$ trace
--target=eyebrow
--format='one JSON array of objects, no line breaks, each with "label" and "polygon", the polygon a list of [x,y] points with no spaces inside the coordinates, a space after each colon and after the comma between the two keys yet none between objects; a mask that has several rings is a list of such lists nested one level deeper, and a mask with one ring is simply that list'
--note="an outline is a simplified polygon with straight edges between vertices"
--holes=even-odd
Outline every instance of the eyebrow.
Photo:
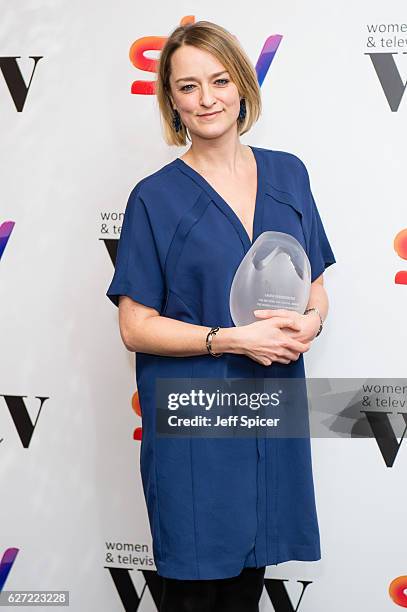
[{"label": "eyebrow", "polygon": [[[175,81],[177,83],[181,81],[186,81],[195,80],[199,80],[195,77],[191,76],[190,77],[186,77],[180,78]],[[223,70],[223,71],[215,73],[214,73],[209,77],[211,78],[222,75],[223,74],[228,72],[227,70]]]}]

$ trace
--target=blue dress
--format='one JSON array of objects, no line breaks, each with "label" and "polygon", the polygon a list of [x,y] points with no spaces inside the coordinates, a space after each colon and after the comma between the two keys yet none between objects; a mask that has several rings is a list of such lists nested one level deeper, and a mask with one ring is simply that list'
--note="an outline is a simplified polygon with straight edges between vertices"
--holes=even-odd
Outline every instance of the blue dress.
[{"label": "blue dress", "polygon": [[[288,364],[275,363],[264,366],[243,355],[226,353],[218,359],[206,354],[188,357],[173,357],[136,353],[136,378],[142,414],[142,439],[140,453],[141,475],[153,541],[153,555],[159,576],[181,579],[219,579],[238,575],[244,567],[260,567],[292,560],[313,561],[321,558],[319,532],[315,501],[309,438],[164,438],[156,435],[155,378],[242,378],[305,377],[303,355]],[[106,294],[117,307],[120,294],[157,310],[163,316],[198,325],[228,327],[234,326],[229,309],[229,292],[235,272],[252,243],[243,225],[231,207],[201,175],[178,157],[157,171],[139,181],[130,193],[119,240],[114,275]],[[262,232],[272,230],[290,233],[301,243],[310,261],[313,281],[336,261],[327,237],[311,191],[309,176],[304,164],[295,154],[251,146],[256,159],[258,184],[255,209],[253,243]]]}]

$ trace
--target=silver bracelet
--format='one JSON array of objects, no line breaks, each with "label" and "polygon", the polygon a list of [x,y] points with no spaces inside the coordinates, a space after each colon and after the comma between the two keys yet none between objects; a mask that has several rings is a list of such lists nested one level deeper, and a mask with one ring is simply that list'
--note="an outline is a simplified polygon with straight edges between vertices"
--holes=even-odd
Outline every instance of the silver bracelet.
[{"label": "silver bracelet", "polygon": [[320,319],[320,326],[318,331],[315,337],[318,337],[320,334],[323,328],[323,320],[320,313],[319,309],[316,307],[311,307],[313,308],[306,309],[303,314],[307,314],[312,311],[318,312],[317,313]]}]

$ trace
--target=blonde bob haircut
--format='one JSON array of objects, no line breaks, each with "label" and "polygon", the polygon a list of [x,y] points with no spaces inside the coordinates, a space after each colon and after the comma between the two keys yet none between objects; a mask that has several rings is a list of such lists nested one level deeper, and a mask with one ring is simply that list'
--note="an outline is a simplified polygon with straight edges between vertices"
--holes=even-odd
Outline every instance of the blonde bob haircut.
[{"label": "blonde bob haircut", "polygon": [[229,73],[239,92],[240,97],[245,99],[246,109],[246,116],[243,121],[237,120],[238,135],[246,133],[257,120],[261,113],[261,96],[256,71],[250,60],[236,38],[229,32],[221,26],[208,21],[199,21],[194,23],[178,26],[169,36],[160,54],[158,61],[158,76],[155,89],[164,135],[164,140],[170,145],[181,146],[186,145],[187,139],[191,140],[185,126],[181,120],[181,129],[177,133],[173,125],[173,111],[171,91],[169,80],[171,72],[171,58],[174,52],[183,45],[190,45],[210,53],[218,59]]}]

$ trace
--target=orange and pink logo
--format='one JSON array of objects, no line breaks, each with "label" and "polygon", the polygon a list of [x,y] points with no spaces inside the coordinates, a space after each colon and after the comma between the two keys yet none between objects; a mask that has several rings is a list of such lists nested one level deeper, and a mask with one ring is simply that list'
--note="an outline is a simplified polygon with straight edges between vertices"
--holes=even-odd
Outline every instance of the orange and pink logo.
[{"label": "orange and pink logo", "polygon": [[389,594],[394,603],[402,607],[407,608],[407,575],[396,577],[390,584],[389,589]]},{"label": "orange and pink logo", "polygon": [[[396,236],[394,240],[394,249],[401,259],[407,260],[407,228],[400,231]],[[401,270],[396,273],[395,278],[395,283],[400,284],[407,285],[407,270]]]},{"label": "orange and pink logo", "polygon": [[[135,391],[134,395],[133,393],[131,404],[132,402],[132,408],[136,414],[140,417],[142,416],[141,411],[141,406],[140,404],[138,391]],[[139,441],[141,440],[142,434],[142,427],[136,427],[133,433],[133,439]]]}]

